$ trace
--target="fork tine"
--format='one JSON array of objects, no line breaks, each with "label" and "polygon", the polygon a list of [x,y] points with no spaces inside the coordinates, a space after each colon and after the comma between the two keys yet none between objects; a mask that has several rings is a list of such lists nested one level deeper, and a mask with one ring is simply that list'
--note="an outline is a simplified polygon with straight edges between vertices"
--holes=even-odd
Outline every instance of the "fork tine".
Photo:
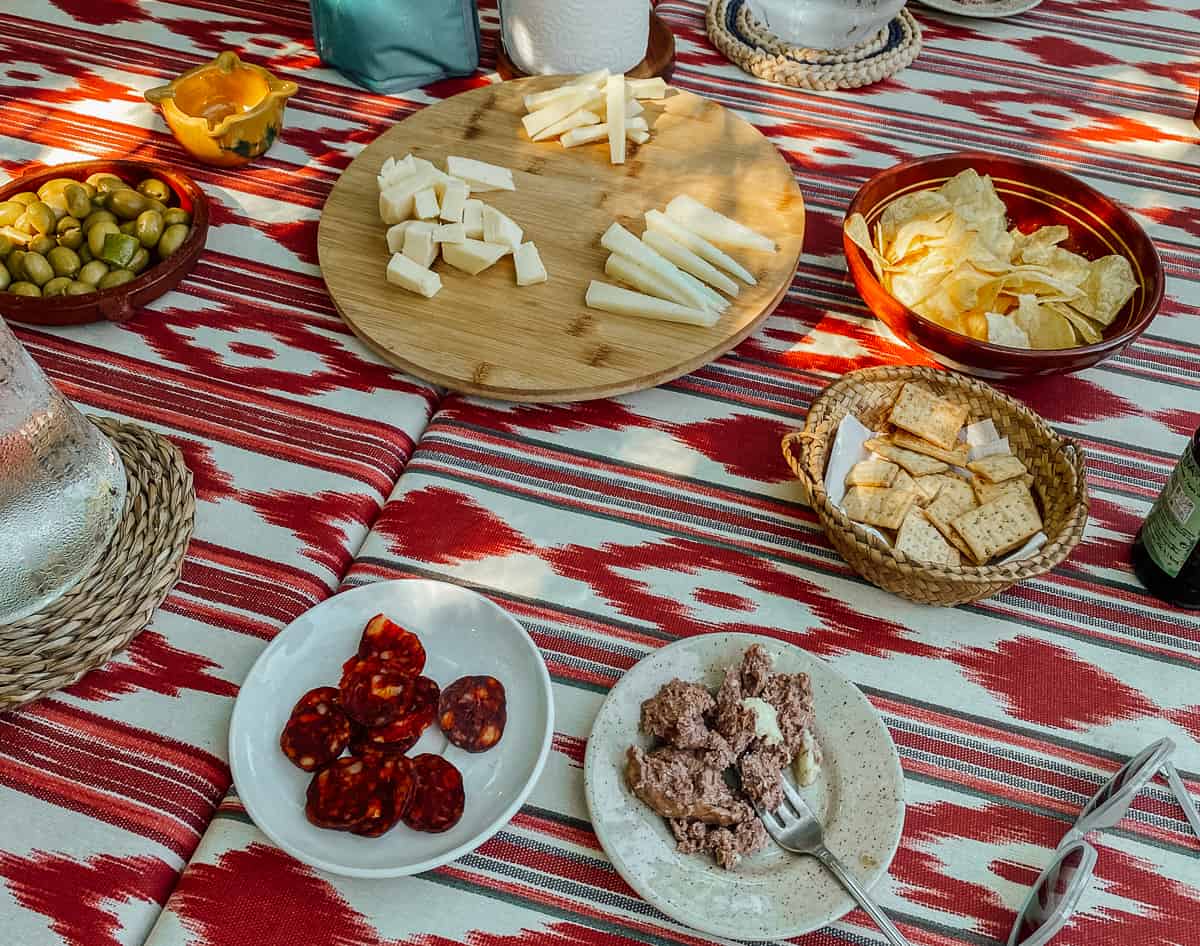
[{"label": "fork tine", "polygon": [[800,794],[799,794],[786,777],[781,776],[780,781],[783,792],[787,801],[792,807],[798,817],[803,818],[811,814],[811,810]]}]

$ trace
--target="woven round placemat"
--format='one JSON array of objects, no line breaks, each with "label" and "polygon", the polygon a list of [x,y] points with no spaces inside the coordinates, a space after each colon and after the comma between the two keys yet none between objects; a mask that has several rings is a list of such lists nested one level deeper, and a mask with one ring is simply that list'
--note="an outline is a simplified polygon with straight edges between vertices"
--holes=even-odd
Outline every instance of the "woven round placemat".
[{"label": "woven round placemat", "polygon": [[155,611],[179,577],[194,521],[194,494],[192,476],[179,450],[169,441],[144,427],[93,416],[90,420],[112,441],[126,467],[128,487],[122,519],[106,550],[92,570],[67,593],[42,610],[10,624],[0,625],[0,711],[11,709],[78,681],[85,673],[105,663],[148,625]]},{"label": "woven round placemat", "polygon": [[800,88],[826,90],[858,88],[888,78],[903,69],[915,59],[921,48],[921,30],[916,21],[906,9],[870,39],[856,46],[835,50],[808,49],[787,44],[769,32],[768,28],[755,18],[746,0],[710,0],[706,16],[708,36],[725,56],[745,71],[768,81]]}]

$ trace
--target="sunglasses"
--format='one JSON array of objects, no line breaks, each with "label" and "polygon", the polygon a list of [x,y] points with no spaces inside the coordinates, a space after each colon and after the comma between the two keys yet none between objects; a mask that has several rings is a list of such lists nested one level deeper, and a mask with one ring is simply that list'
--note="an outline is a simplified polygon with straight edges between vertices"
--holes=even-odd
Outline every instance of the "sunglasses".
[{"label": "sunglasses", "polygon": [[1132,758],[1110,779],[1093,796],[1058,846],[1054,860],[1040,874],[1017,916],[1007,946],[1043,946],[1068,922],[1092,876],[1098,853],[1086,840],[1086,836],[1097,830],[1114,826],[1124,817],[1137,794],[1160,771],[1164,772],[1170,789],[1179,802],[1194,832],[1200,837],[1200,815],[1175,767],[1169,760],[1176,747],[1172,740],[1165,738],[1152,744]]}]

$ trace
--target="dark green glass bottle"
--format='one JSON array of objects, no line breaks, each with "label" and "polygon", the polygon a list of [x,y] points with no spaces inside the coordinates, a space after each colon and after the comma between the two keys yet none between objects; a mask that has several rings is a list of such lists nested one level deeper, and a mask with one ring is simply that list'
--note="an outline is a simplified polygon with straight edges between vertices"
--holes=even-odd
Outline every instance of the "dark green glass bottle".
[{"label": "dark green glass bottle", "polygon": [[1132,562],[1135,573],[1148,590],[1165,601],[1183,608],[1200,609],[1200,428],[1186,447],[1167,484],[1151,510],[1134,543],[1132,554]]}]

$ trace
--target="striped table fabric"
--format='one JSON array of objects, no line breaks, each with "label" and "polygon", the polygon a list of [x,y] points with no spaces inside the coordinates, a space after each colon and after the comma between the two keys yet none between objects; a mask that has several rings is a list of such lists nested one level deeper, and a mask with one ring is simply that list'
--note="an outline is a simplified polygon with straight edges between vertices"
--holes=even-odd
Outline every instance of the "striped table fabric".
[{"label": "striped table fabric", "polygon": [[[163,128],[137,102],[138,92],[233,45],[301,83],[284,136],[268,158],[232,175],[190,168],[218,205],[209,251],[191,279],[128,326],[20,333],[37,358],[79,403],[162,429],[188,452],[201,496],[198,532],[181,585],[131,651],[66,693],[0,719],[0,929],[14,945],[399,946],[710,942],[649,908],[612,870],[588,825],[580,768],[591,721],[607,689],[644,654],[683,635],[742,630],[783,638],[827,659],[862,687],[888,723],[904,764],[908,810],[899,854],[874,893],[914,943],[990,944],[1006,939],[1016,905],[1087,797],[1128,756],[1161,735],[1174,738],[1185,781],[1200,794],[1200,619],[1148,598],[1128,569],[1128,544],[1200,417],[1200,148],[1192,120],[1200,62],[1200,17],[1181,0],[1051,0],[1012,21],[966,21],[915,8],[927,41],[920,58],[895,80],[853,93],[811,94],[763,86],[724,61],[704,37],[702,3],[674,0],[658,4],[680,43],[676,84],[737,109],[773,140],[791,162],[809,207],[807,251],[788,298],[760,332],[721,361],[663,388],[609,401],[557,406],[506,405],[435,393],[370,361],[335,318],[314,266],[315,224],[323,195],[354,153],[410,109],[483,80],[449,82],[395,99],[368,95],[315,66],[306,6],[296,0],[198,0],[170,6],[143,0],[0,0],[6,57],[0,80],[4,168],[130,151],[183,160]],[[901,159],[963,146],[1034,156],[1074,172],[1131,208],[1159,245],[1168,275],[1167,301],[1149,333],[1120,357],[1078,375],[1009,388],[1088,450],[1093,518],[1081,547],[1057,572],[978,605],[946,611],[908,604],[858,580],[830,548],[782,462],[777,444],[831,377],[855,367],[919,360],[871,320],[844,273],[839,230],[844,206],[866,176]],[[228,783],[223,740],[235,687],[270,635],[335,587],[406,576],[437,577],[483,591],[524,622],[541,648],[554,680],[557,716],[552,759],[528,803],[508,827],[472,855],[424,876],[384,882],[350,881],[313,872],[273,847],[250,823],[233,792],[209,816]],[[1098,875],[1061,943],[1191,943],[1200,913],[1200,847],[1164,786],[1155,783],[1118,827],[1097,837]],[[881,942],[858,910],[803,942]],[[484,7],[485,61],[495,46],[496,12]]]}]

